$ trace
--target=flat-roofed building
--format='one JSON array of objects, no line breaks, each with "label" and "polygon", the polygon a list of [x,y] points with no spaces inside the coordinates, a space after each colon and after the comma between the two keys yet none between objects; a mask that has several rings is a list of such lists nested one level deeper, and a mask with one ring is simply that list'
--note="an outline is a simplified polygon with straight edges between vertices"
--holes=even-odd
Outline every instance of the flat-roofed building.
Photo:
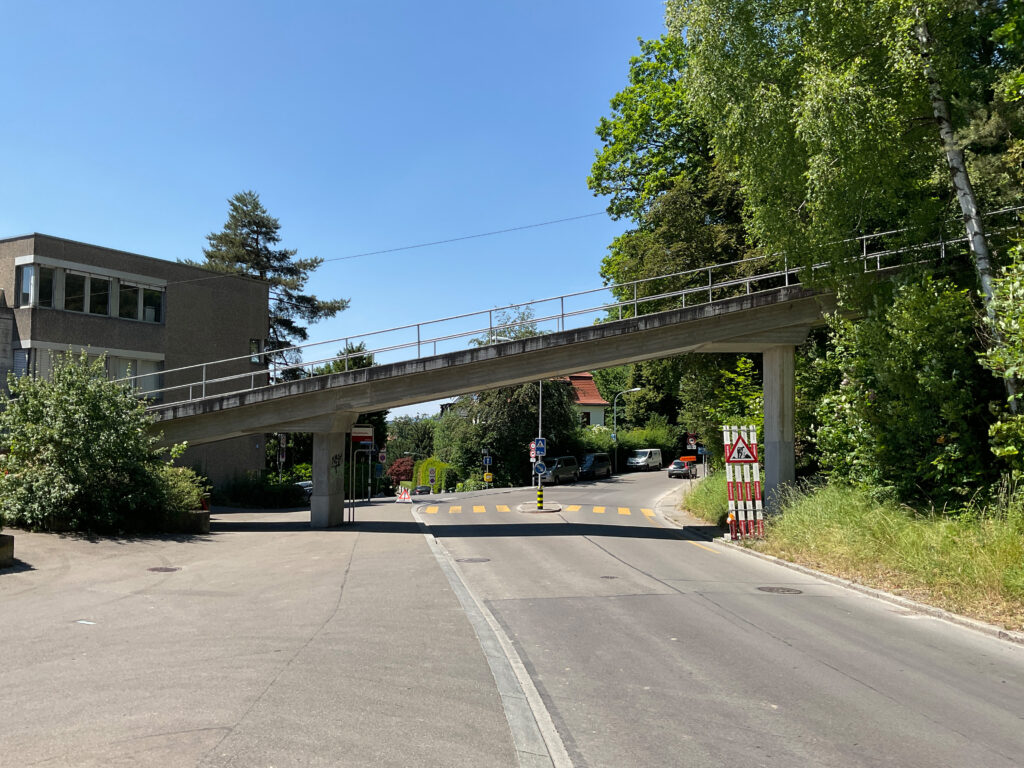
[{"label": "flat-roofed building", "polygon": [[[84,351],[91,357],[106,355],[107,374],[112,380],[139,375],[138,386],[159,402],[163,389],[195,377],[176,373],[175,369],[208,361],[239,357],[225,372],[257,374],[265,370],[255,354],[263,349],[268,329],[268,284],[261,280],[217,273],[197,267],[46,235],[33,234],[0,240],[0,374],[49,376],[54,353]],[[263,468],[265,460],[262,434],[190,448],[178,463],[198,468],[217,485],[242,472]]]}]

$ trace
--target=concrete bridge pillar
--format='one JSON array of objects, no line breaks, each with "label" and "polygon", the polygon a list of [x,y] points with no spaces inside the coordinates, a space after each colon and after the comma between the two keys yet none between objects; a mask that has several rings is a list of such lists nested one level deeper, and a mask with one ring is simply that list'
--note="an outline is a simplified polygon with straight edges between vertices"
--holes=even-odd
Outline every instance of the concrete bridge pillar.
[{"label": "concrete bridge pillar", "polygon": [[764,446],[765,488],[765,502],[768,510],[775,511],[778,505],[778,495],[786,485],[791,485],[795,480],[795,451],[794,428],[795,394],[794,369],[795,347],[791,345],[780,345],[766,350],[763,354]]},{"label": "concrete bridge pillar", "polygon": [[330,432],[314,432],[312,470],[313,492],[311,499],[311,512],[310,523],[312,528],[325,528],[340,525],[344,522],[345,497],[344,490],[344,470],[349,450],[347,435],[355,422],[357,414],[338,414],[333,420]]}]

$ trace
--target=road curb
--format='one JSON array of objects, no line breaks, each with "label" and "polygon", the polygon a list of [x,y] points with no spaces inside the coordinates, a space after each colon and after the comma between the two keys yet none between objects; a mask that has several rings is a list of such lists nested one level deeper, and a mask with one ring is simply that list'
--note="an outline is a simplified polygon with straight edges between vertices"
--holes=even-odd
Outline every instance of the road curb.
[{"label": "road curb", "polygon": [[517,506],[517,511],[523,513],[554,513],[562,511],[562,504],[545,504],[541,509],[537,509],[535,503],[527,502],[526,503],[522,503]]},{"label": "road curb", "polygon": [[999,639],[1024,646],[1024,633],[1009,630],[947,611],[938,607],[922,603],[836,576],[766,554],[718,537],[712,540],[716,544],[790,569],[883,601],[961,626]]}]

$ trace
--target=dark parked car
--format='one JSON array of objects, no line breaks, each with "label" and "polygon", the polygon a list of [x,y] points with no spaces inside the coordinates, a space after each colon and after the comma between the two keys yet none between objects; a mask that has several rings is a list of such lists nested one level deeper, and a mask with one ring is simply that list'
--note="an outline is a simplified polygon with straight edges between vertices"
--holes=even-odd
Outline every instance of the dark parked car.
[{"label": "dark parked car", "polygon": [[421,485],[415,487],[410,491],[410,495],[427,495],[432,493],[432,488],[428,485]]},{"label": "dark parked car", "polygon": [[679,460],[674,460],[668,470],[668,476],[671,478],[675,477],[693,479],[697,477],[695,463]]},{"label": "dark parked car", "polygon": [[295,485],[302,488],[305,502],[309,502],[313,492],[313,485],[312,481],[307,481],[305,480],[296,482]]},{"label": "dark parked car", "polygon": [[562,456],[546,460],[547,471],[542,476],[543,482],[557,484],[561,482],[575,482],[579,479],[580,473],[578,464],[574,456]]},{"label": "dark parked car", "polygon": [[612,474],[612,467],[609,455],[605,453],[591,453],[585,455],[582,463],[580,467],[580,476],[584,478],[591,478],[610,477]]}]

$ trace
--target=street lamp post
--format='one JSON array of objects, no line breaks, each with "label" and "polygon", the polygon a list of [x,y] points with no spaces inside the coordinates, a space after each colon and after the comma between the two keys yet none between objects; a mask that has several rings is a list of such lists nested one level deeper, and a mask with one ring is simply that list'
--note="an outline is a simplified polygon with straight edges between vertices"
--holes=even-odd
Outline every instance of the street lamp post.
[{"label": "street lamp post", "polygon": [[613,441],[614,445],[613,456],[613,469],[617,474],[617,459],[618,451],[617,428],[617,398],[624,394],[639,391],[641,387],[635,387],[617,393],[613,398]]}]

